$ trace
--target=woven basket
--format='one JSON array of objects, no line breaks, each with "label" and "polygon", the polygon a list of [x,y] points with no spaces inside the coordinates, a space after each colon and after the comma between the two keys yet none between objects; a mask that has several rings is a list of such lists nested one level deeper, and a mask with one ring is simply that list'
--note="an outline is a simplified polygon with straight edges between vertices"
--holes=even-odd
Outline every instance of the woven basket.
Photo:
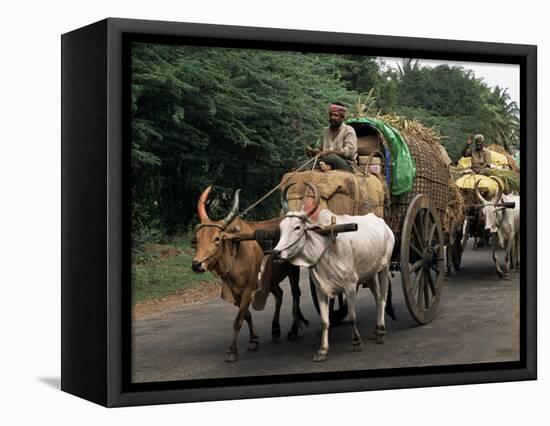
[{"label": "woven basket", "polygon": [[[399,238],[406,213],[410,203],[415,196],[419,194],[425,194],[431,199],[438,212],[443,225],[443,221],[449,200],[449,184],[450,174],[436,146],[423,141],[410,138],[406,138],[406,141],[416,165],[416,177],[414,180],[412,191],[399,197],[392,196],[388,224],[398,239]],[[448,232],[447,228],[442,231]]]}]

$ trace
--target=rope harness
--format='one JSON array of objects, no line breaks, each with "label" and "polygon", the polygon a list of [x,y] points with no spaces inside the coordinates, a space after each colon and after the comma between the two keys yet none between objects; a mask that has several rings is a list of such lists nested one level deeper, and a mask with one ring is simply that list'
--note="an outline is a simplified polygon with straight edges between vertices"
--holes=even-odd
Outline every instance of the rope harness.
[{"label": "rope harness", "polygon": [[290,174],[287,178],[282,181],[263,196],[255,202],[245,209],[238,214],[238,217],[243,217],[247,215],[251,210],[267,198],[286,183],[287,181],[297,173],[303,170],[313,161],[313,165],[312,172],[316,164],[319,155],[316,155]]}]

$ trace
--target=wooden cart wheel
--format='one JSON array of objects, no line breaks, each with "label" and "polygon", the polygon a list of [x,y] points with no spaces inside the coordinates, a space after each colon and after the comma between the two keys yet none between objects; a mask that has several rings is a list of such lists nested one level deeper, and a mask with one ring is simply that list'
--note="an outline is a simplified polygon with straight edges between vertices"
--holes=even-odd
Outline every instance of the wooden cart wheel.
[{"label": "wooden cart wheel", "polygon": [[425,194],[420,194],[413,199],[408,208],[403,225],[400,258],[401,275],[405,300],[412,317],[420,324],[428,323],[434,318],[441,294],[444,276],[444,238],[441,223],[437,212],[430,199]]},{"label": "wooden cart wheel", "polygon": [[[348,313],[348,306],[344,298],[343,294],[339,294],[335,299],[330,300],[329,305],[329,320],[331,324],[337,324],[343,321]],[[310,288],[315,309],[319,315],[320,314],[320,310],[316,292],[315,284],[310,276],[309,280],[310,282]],[[336,302],[338,307],[336,309]]]}]

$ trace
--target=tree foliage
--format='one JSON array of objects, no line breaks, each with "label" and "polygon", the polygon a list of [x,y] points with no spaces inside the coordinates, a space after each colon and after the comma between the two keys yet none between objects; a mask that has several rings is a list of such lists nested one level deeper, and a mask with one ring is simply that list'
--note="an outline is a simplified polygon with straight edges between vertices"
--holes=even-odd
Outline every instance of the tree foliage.
[{"label": "tree foliage", "polygon": [[[518,107],[501,88],[490,89],[470,72],[458,67],[440,66],[433,68],[421,67],[415,60],[406,60],[396,71],[375,58],[307,53],[142,44],[132,46],[132,218],[134,241],[158,240],[172,234],[185,231],[196,223],[195,205],[200,193],[209,185],[215,186],[209,213],[215,218],[224,217],[235,190],[243,187],[241,207],[248,206],[278,183],[282,174],[304,158],[304,144],[314,144],[327,120],[326,104],[337,99],[353,106],[359,97],[369,94],[374,101],[372,107],[380,112],[395,112],[438,128],[445,137],[443,143],[455,159],[468,136],[479,132],[484,133],[489,143],[496,142],[508,147],[518,145]],[[253,210],[251,218],[267,218],[278,214],[278,200],[273,196]]]}]

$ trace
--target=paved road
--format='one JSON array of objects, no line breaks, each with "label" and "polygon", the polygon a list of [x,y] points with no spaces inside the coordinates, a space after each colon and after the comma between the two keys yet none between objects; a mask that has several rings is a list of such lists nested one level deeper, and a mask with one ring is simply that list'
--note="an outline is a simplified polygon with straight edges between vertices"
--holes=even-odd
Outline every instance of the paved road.
[{"label": "paved road", "polygon": [[[264,311],[252,313],[261,340],[260,347],[255,353],[246,351],[248,331],[245,323],[240,338],[240,360],[233,364],[224,362],[225,352],[232,339],[232,324],[237,308],[217,298],[190,305],[184,305],[135,321],[133,331],[133,382],[146,382],[333,371],[508,361],[519,360],[519,274],[513,274],[509,281],[498,280],[491,264],[489,250],[473,251],[470,247],[463,255],[463,270],[445,280],[441,302],[436,317],[432,323],[420,327],[412,320],[403,299],[399,274],[393,280],[393,298],[398,320],[394,322],[386,318],[388,332],[384,346],[367,341],[362,352],[352,352],[350,325],[346,323],[331,328],[329,360],[323,363],[313,363],[312,358],[320,344],[320,320],[314,309],[305,272],[301,274],[302,308],[311,325],[301,333],[297,341],[287,341],[285,337],[291,323],[291,295],[287,284],[283,285],[285,293],[281,315],[282,334],[280,341],[272,341],[270,332],[274,298],[270,297]],[[364,340],[371,334],[375,324],[375,303],[368,289],[360,289],[358,307],[359,330]]]}]

